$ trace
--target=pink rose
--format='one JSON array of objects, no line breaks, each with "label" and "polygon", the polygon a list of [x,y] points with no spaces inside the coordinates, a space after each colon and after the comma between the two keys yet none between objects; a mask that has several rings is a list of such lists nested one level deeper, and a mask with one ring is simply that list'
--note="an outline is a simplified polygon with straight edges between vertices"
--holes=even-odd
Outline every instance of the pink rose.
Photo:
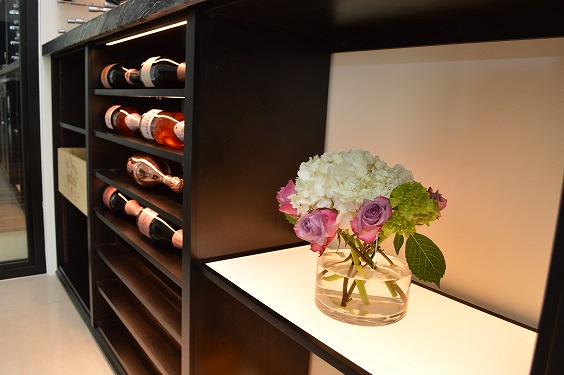
[{"label": "pink rose", "polygon": [[390,217],[392,213],[392,209],[389,199],[383,196],[379,196],[372,200],[365,199],[363,203],[359,208],[357,214],[350,223],[352,231],[357,234],[359,239],[366,242],[374,242],[382,227]]},{"label": "pink rose", "polygon": [[296,217],[299,215],[297,209],[292,206],[290,201],[289,196],[296,194],[295,185],[293,181],[289,180],[286,186],[281,188],[278,192],[276,198],[279,204],[279,211],[288,214],[289,216]]},{"label": "pink rose", "polygon": [[442,194],[439,193],[439,189],[435,192],[432,191],[434,190],[430,187],[429,186],[428,191],[429,193],[431,198],[437,201],[439,211],[443,210],[447,205],[447,199],[443,198]]},{"label": "pink rose", "polygon": [[335,238],[338,228],[338,224],[336,223],[337,213],[329,209],[317,209],[299,218],[294,227],[294,230],[297,236],[301,239],[307,241],[311,244],[311,250],[322,255],[326,247]]}]

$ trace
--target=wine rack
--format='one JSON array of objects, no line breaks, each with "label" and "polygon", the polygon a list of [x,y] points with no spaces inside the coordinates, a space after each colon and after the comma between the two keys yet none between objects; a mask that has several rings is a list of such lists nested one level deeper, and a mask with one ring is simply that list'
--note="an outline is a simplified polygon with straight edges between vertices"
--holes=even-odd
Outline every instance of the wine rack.
[{"label": "wine rack", "polygon": [[[128,197],[155,211],[163,218],[180,227],[184,227],[183,212],[183,195],[166,190],[165,186],[147,188],[139,186],[126,172],[127,159],[134,154],[144,153],[165,160],[176,173],[183,174],[184,150],[162,146],[136,135],[126,136],[118,134],[106,127],[104,117],[105,110],[115,104],[134,107],[141,113],[153,108],[183,112],[185,92],[181,89],[105,89],[100,86],[99,74],[105,65],[126,60],[132,66],[138,66],[148,57],[147,53],[163,54],[178,53],[185,55],[185,27],[158,36],[174,42],[147,49],[141,48],[156,42],[157,37],[126,47],[108,47],[101,43],[94,45],[90,56],[91,68],[89,73],[90,117],[93,150],[90,154],[93,171],[92,179],[93,198],[96,202],[91,229],[92,240],[91,247],[97,251],[91,256],[95,287],[92,291],[93,298],[100,302],[92,312],[92,324],[99,327],[109,346],[115,348],[118,344],[103,328],[105,324],[118,325],[128,339],[127,346],[137,357],[121,357],[121,350],[116,350],[121,366],[125,369],[132,367],[137,362],[148,365],[152,372],[166,374],[179,374],[181,366],[182,336],[181,332],[183,277],[182,267],[183,255],[178,249],[157,245],[141,234],[132,217],[119,217],[100,204],[103,188],[107,185],[113,186]],[[99,153],[100,149],[114,150],[109,154]],[[107,237],[108,228],[118,239]]]},{"label": "wine rack", "polygon": [[[203,266],[206,261],[277,250],[300,244],[276,208],[275,193],[292,176],[301,162],[324,150],[331,53],[344,51],[564,34],[561,30],[534,19],[522,22],[533,6],[524,0],[509,17],[485,5],[493,14],[486,26],[458,16],[472,10],[461,5],[446,16],[437,13],[424,22],[393,8],[402,26],[383,18],[380,2],[332,10],[332,2],[314,2],[306,7],[296,1],[269,0],[268,7],[258,0],[189,2],[177,0],[154,3],[149,16],[144,11],[144,0],[131,0],[102,16],[100,22],[83,25],[45,46],[44,53],[53,54],[55,147],[83,147],[87,148],[88,216],[74,210],[59,196],[57,218],[60,269],[82,300],[85,317],[118,373],[221,374],[248,370],[256,373],[307,374],[310,350],[345,372],[354,373],[358,368],[299,330],[287,328],[286,320]],[[105,128],[104,112],[114,104],[134,107],[141,113],[152,108],[183,112],[186,124],[184,150],[172,149],[135,136],[123,136]],[[97,77],[104,66],[118,62],[134,67],[153,55],[184,56],[187,66],[185,89],[105,89]],[[157,246],[139,232],[133,218],[116,216],[102,204],[102,191],[109,184],[184,230],[183,250]],[[167,189],[149,189],[139,186],[124,172],[128,156],[141,153],[166,160],[185,181],[183,194],[176,194]],[[186,25],[111,46],[105,43],[180,22],[187,21]],[[76,269],[64,256],[86,253],[86,260]],[[419,11],[431,11],[413,2]],[[549,22],[557,19],[546,12]],[[72,271],[83,278],[70,277]]]}]

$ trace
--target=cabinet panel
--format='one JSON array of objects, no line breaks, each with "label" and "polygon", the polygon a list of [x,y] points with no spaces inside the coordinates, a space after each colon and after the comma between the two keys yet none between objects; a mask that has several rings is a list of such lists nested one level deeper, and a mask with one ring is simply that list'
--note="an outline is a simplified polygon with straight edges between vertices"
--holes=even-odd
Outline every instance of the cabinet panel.
[{"label": "cabinet panel", "polygon": [[217,17],[210,18],[200,17],[197,29],[199,46],[196,58],[192,157],[191,212],[191,253],[194,258],[203,259],[277,247],[298,242],[291,228],[284,224],[284,218],[273,214],[277,212],[276,193],[295,173],[301,162],[318,153],[323,153],[324,144],[330,57],[325,48],[326,40],[320,36]]}]

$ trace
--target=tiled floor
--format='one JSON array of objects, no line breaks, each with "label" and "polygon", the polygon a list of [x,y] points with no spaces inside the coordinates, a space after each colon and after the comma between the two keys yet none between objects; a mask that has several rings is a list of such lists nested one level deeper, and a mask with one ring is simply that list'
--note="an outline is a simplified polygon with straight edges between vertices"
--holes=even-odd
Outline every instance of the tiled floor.
[{"label": "tiled floor", "polygon": [[113,373],[79,314],[55,275],[39,275],[29,277],[0,281],[0,374],[5,375],[71,375],[109,375]]}]

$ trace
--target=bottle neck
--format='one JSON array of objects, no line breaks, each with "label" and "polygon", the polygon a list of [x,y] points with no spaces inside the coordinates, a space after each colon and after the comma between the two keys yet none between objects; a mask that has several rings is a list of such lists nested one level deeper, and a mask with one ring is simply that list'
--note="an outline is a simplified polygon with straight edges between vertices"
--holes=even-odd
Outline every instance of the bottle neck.
[{"label": "bottle neck", "polygon": [[137,201],[133,200],[129,200],[125,205],[125,212],[129,215],[137,217],[141,212],[143,208]]}]

